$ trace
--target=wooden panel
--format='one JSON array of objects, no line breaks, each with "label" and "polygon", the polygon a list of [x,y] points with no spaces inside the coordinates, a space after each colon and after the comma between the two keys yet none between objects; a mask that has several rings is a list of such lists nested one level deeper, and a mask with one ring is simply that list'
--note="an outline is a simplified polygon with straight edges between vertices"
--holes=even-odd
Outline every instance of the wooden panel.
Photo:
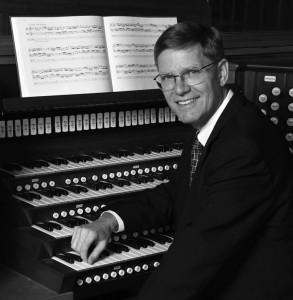
[{"label": "wooden panel", "polygon": [[9,19],[10,16],[25,15],[35,16],[40,15],[84,15],[88,14],[93,15],[100,15],[104,16],[109,15],[153,16],[177,16],[179,20],[195,18],[200,22],[209,23],[209,18],[208,3],[204,0],[182,0],[179,5],[177,0],[151,0],[145,1],[123,0],[124,1],[116,0],[58,0],[8,0],[6,1],[0,0],[0,35],[11,35]]},{"label": "wooden panel", "polygon": [[259,1],[251,0],[208,0],[210,5],[211,17],[213,25],[224,31],[270,31],[293,30],[293,20],[292,16],[293,2],[292,0],[257,0]]}]

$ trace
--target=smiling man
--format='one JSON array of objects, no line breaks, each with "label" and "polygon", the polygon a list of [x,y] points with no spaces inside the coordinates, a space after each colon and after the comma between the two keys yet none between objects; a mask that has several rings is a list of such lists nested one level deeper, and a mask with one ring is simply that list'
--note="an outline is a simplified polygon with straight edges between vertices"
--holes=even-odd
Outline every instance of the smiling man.
[{"label": "smiling man", "polygon": [[[208,28],[194,23],[184,22],[175,25],[166,30],[158,40],[154,50],[155,60],[159,73],[155,79],[162,90],[168,104],[182,122],[192,125],[193,130],[184,145],[183,153],[174,177],[170,181],[143,193],[134,201],[116,203],[95,222],[75,228],[71,247],[78,252],[85,261],[93,264],[105,247],[113,231],[137,231],[146,228],[155,228],[163,223],[174,223],[174,241],[163,258],[159,267],[151,275],[138,296],[138,300],[188,300],[276,300],[293,299],[293,201],[292,158],[289,148],[274,125],[249,101],[225,87],[228,77],[228,63],[224,56],[222,41],[219,32],[214,28]],[[93,251],[88,251],[94,243]]]}]

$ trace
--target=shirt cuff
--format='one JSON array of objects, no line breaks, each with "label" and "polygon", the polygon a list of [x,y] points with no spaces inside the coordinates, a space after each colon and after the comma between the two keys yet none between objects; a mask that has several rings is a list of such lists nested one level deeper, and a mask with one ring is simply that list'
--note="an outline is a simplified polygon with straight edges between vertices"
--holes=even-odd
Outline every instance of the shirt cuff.
[{"label": "shirt cuff", "polygon": [[123,221],[119,215],[115,212],[111,210],[106,210],[108,211],[104,211],[101,215],[106,212],[112,214],[116,219],[118,223],[118,229],[115,231],[113,232],[117,233],[121,232],[125,230],[125,226]]}]

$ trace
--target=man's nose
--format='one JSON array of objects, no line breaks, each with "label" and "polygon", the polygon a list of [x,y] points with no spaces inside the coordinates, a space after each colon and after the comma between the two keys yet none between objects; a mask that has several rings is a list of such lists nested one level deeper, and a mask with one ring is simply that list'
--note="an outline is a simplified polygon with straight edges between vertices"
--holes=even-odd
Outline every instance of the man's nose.
[{"label": "man's nose", "polygon": [[183,78],[179,75],[178,75],[174,78],[175,80],[175,85],[174,89],[175,93],[179,95],[184,94],[190,91],[190,86],[187,84],[186,83]]}]

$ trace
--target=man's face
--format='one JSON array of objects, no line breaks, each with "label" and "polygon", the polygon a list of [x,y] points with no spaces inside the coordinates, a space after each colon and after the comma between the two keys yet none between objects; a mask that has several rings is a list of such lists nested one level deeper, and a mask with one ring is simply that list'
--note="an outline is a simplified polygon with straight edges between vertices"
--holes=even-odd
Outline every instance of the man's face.
[{"label": "man's face", "polygon": [[[181,122],[190,124],[199,131],[204,126],[220,105],[224,98],[224,91],[222,87],[226,83],[228,70],[226,59],[214,64],[200,71],[204,73],[204,78],[202,82],[196,85],[189,86],[183,81],[181,77],[176,77],[176,83],[174,89],[163,93],[168,104],[171,109],[178,117]],[[204,57],[200,46],[196,45],[191,48],[183,50],[174,50],[168,49],[162,52],[158,57],[158,69],[160,74],[171,74],[178,75],[184,70],[191,68],[198,67],[199,69],[213,62]]]}]

